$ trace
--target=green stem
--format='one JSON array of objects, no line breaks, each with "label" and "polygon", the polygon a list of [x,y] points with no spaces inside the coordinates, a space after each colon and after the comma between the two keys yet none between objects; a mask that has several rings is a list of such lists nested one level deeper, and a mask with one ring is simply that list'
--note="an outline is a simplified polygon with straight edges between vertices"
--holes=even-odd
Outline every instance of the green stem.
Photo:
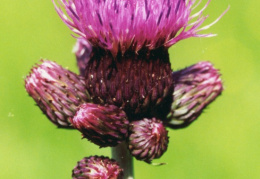
[{"label": "green stem", "polygon": [[124,171],[124,179],[134,179],[133,164],[133,159],[127,148],[127,146],[125,142],[124,142],[114,147],[112,147],[112,158],[116,160],[119,164],[120,166]]}]

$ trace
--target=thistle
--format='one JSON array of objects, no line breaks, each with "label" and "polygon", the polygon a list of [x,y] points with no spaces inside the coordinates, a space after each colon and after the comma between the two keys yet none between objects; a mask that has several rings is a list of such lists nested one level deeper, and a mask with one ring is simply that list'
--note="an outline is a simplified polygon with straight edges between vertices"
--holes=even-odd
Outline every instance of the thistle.
[{"label": "thistle", "polygon": [[128,134],[128,123],[127,117],[124,111],[115,106],[111,105],[107,105],[103,106],[95,104],[90,103],[86,103],[81,105],[75,115],[71,120],[71,122],[75,128],[82,132],[83,136],[101,147],[114,146],[123,141],[127,138]]},{"label": "thistle", "polygon": [[168,143],[168,132],[163,125],[161,121],[154,118],[153,119],[149,119],[145,118],[145,119],[137,121],[132,122],[130,125],[130,130],[129,128],[130,134],[128,144],[129,149],[131,153],[136,159],[145,161],[149,164],[153,159],[160,158],[167,149]]},{"label": "thistle", "polygon": [[79,161],[76,167],[73,169],[72,174],[72,178],[75,179],[122,179],[123,177],[123,170],[121,169],[116,161],[107,157],[101,156],[92,156],[90,157],[86,157]]},{"label": "thistle", "polygon": [[171,110],[167,117],[169,118],[168,126],[175,128],[180,128],[185,127],[191,124],[195,120],[196,120],[206,107],[220,95],[223,90],[222,81],[221,83],[220,75],[210,62],[200,62],[196,64],[179,71],[173,72],[172,76],[176,81],[175,90],[173,94],[174,101],[171,106]]},{"label": "thistle", "polygon": [[69,118],[74,116],[79,105],[85,102],[91,101],[89,94],[86,88],[85,83],[83,78],[68,70],[61,67],[54,62],[43,60],[42,63],[33,67],[30,74],[26,77],[25,82],[25,87],[30,96],[35,100],[37,104],[41,109],[53,123],[59,127],[70,128],[74,127],[70,124]]},{"label": "thistle", "polygon": [[[201,34],[202,31],[207,29],[213,25],[224,15],[226,11],[210,24],[201,26],[208,16],[201,15],[208,5],[210,1],[198,12],[193,12],[201,1],[195,4],[196,0],[157,0],[153,1],[143,0],[87,0],[59,0],[59,5],[54,3],[56,10],[63,21],[76,35],[78,40],[74,49],[79,69],[80,75],[73,74],[73,83],[68,83],[68,78],[58,78],[72,72],[67,71],[60,67],[54,72],[45,68],[43,76],[39,74],[39,70],[33,70],[26,82],[26,89],[47,116],[57,124],[62,122],[64,126],[72,126],[80,131],[84,137],[101,147],[115,146],[112,150],[113,156],[123,168],[125,173],[125,178],[132,177],[132,156],[151,164],[153,159],[160,158],[166,150],[169,141],[167,127],[176,128],[185,127],[192,123],[202,112],[222,91],[222,84],[218,71],[208,62],[202,62],[182,70],[172,72],[168,49],[179,41],[191,37],[211,37],[216,34]],[[58,105],[70,104],[62,108],[58,107],[53,108],[53,102],[47,101],[55,94],[48,90],[58,86],[60,97],[66,102]],[[38,84],[44,84],[44,77],[51,76],[56,73],[54,80],[40,93],[35,93]],[[85,172],[75,169],[72,175],[81,178],[88,178],[88,175],[77,175]],[[67,99],[66,95],[69,91],[76,97]],[[63,90],[59,87],[64,83],[70,87]],[[95,170],[96,176],[101,176],[102,171]],[[84,166],[87,159],[78,164]],[[41,104],[38,99],[44,99],[45,103]],[[128,146],[129,151],[125,150]]]}]

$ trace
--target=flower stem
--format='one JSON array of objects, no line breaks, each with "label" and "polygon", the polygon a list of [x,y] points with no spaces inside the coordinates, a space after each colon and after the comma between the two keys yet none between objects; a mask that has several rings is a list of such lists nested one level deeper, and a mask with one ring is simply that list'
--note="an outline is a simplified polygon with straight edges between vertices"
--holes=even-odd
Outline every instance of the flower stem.
[{"label": "flower stem", "polygon": [[134,179],[133,164],[133,159],[127,148],[127,146],[125,142],[124,142],[114,147],[112,147],[112,158],[116,160],[122,168],[124,171],[124,179]]}]

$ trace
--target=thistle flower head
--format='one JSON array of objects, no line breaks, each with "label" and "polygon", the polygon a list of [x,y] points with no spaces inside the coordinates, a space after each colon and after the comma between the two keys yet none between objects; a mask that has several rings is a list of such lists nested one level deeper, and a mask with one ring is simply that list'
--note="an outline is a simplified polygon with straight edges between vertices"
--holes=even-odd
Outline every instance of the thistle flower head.
[{"label": "thistle flower head", "polygon": [[161,157],[166,150],[167,150],[168,142],[168,132],[163,125],[161,121],[154,118],[150,119],[144,118],[143,120],[135,121],[131,123],[130,124],[130,130],[129,128],[130,133],[128,141],[129,149],[131,153],[136,159],[145,161],[149,163],[154,159]]},{"label": "thistle flower head", "polygon": [[101,147],[114,146],[121,142],[125,140],[128,135],[128,121],[125,112],[113,105],[107,105],[103,106],[95,104],[90,103],[86,103],[81,105],[73,118],[71,122],[75,128],[82,132],[83,136]]},{"label": "thistle flower head", "polygon": [[175,90],[173,96],[174,100],[171,107],[171,110],[167,117],[171,121],[169,121],[168,125],[173,128],[178,128],[185,127],[192,123],[201,114],[205,107],[206,107],[220,95],[223,89],[222,82],[220,78],[220,75],[210,62],[200,62],[196,64],[184,69],[179,71],[173,72],[173,77],[176,81]]},{"label": "thistle flower head", "polygon": [[84,102],[90,101],[90,97],[86,89],[85,83],[83,78],[64,68],[58,65],[54,62],[44,60],[41,64],[37,65],[31,69],[31,73],[26,77],[25,82],[25,87],[30,96],[35,100],[37,104],[53,123],[60,127],[72,127],[69,118],[74,116],[78,106]]},{"label": "thistle flower head", "polygon": [[[226,12],[209,25],[201,26],[208,16],[201,15],[211,1],[209,0],[202,9],[194,13],[194,9],[200,4],[201,0],[197,4],[195,0],[56,0],[60,3],[58,7],[54,2],[56,10],[62,19],[73,32],[79,36],[74,51],[79,69],[80,75],[75,74],[53,62],[47,61],[33,68],[31,72],[25,80],[25,86],[28,93],[53,123],[60,127],[73,127],[79,130],[85,138],[101,147],[114,146],[122,142],[126,141],[131,154],[137,159],[150,163],[154,159],[160,158],[167,149],[169,140],[168,133],[164,125],[174,128],[185,127],[192,123],[213,100],[221,94],[223,88],[218,71],[208,62],[202,62],[176,72],[172,72],[168,48],[181,40],[191,37],[211,37],[215,34],[201,34],[200,32],[207,29],[217,22]],[[79,161],[72,174],[73,179],[97,178],[108,179],[121,179],[123,175],[122,170],[115,161],[105,157],[92,156]]]},{"label": "thistle flower head", "polygon": [[69,27],[73,32],[83,37],[87,40],[94,46],[98,46],[111,51],[115,56],[119,51],[124,54],[125,51],[130,50],[137,52],[141,49],[144,48],[151,50],[163,46],[168,48],[180,40],[192,37],[209,37],[213,34],[199,34],[200,31],[207,29],[216,22],[219,18],[211,24],[203,27],[200,27],[207,17],[202,15],[203,10],[208,6],[209,0],[205,7],[200,10],[196,13],[191,12],[197,5],[195,4],[196,0],[113,0],[60,0],[60,5],[65,9],[66,13],[62,11],[61,7],[56,6],[56,10],[62,19]]},{"label": "thistle flower head", "polygon": [[101,156],[92,156],[90,157],[86,157],[79,161],[76,167],[73,169],[72,174],[72,178],[75,179],[122,179],[123,177],[123,170],[121,169],[116,161],[107,157]]}]

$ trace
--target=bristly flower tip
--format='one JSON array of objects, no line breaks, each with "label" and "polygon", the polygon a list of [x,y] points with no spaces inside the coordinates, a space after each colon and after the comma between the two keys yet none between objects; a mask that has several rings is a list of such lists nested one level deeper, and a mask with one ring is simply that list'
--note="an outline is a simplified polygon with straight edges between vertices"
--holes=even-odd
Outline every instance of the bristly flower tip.
[{"label": "bristly flower tip", "polygon": [[225,14],[228,9],[218,18],[212,23],[203,27],[200,27],[207,17],[202,15],[203,12],[209,4],[210,0],[206,4],[203,8],[196,13],[192,13],[201,1],[195,4],[196,0],[159,0],[155,1],[143,0],[123,0],[119,1],[115,0],[104,0],[100,1],[92,0],[59,0],[60,7],[55,4],[54,0],[53,0],[56,10],[61,18],[68,27],[75,33],[89,41],[93,46],[97,46],[110,51],[115,55],[119,52],[123,53],[128,50],[135,51],[137,54],[140,49],[147,49],[152,50],[163,46],[167,48],[181,40],[191,37],[209,37],[214,35],[212,34],[199,34],[199,32],[207,29],[214,24]]}]

